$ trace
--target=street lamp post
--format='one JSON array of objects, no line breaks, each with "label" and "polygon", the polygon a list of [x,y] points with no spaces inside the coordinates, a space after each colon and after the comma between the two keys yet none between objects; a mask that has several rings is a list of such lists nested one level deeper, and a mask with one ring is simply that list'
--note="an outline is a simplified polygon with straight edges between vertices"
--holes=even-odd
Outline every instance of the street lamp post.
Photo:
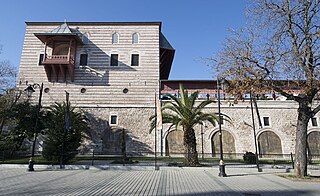
[{"label": "street lamp post", "polygon": [[[218,120],[219,128],[219,135],[220,153],[219,170],[219,176],[221,177],[225,177],[227,176],[225,172],[225,165],[223,159],[223,154],[222,137],[221,120],[223,118],[221,118],[220,95],[220,79],[218,76],[217,81],[217,86],[218,104],[218,112],[219,122]],[[223,80],[222,78],[221,83],[223,86],[226,82],[226,80],[224,79]]]},{"label": "street lamp post", "polygon": [[31,85],[31,84],[24,90],[27,94],[28,97],[31,97],[33,92],[35,92],[35,90],[33,89],[39,88],[40,90],[39,100],[37,109],[36,120],[34,128],[34,138],[32,148],[32,152],[31,157],[29,161],[28,171],[34,171],[34,158],[36,142],[38,134],[38,127],[39,115],[41,107],[42,94],[43,90],[43,84],[42,82],[40,86],[38,83],[34,83],[34,84]]},{"label": "street lamp post", "polygon": [[202,122],[201,125],[201,140],[202,154],[202,160],[204,160],[204,142],[203,144],[204,140],[203,135],[204,134],[203,130],[203,126],[204,122]]},{"label": "street lamp post", "polygon": [[63,169],[64,167],[64,162],[65,146],[65,140],[66,136],[69,131],[70,127],[70,119],[69,98],[69,93],[66,91],[65,90],[66,94],[66,108],[65,125],[64,134],[62,139],[62,143],[60,159],[60,169]]}]

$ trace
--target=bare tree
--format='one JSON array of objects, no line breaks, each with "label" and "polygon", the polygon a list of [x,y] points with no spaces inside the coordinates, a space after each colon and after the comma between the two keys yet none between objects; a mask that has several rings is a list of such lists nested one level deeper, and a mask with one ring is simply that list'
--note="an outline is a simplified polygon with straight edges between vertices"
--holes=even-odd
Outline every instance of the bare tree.
[{"label": "bare tree", "polygon": [[[0,94],[2,94],[5,90],[5,89],[14,87],[15,85],[15,80],[17,71],[15,67],[7,60],[1,60],[0,58]],[[2,48],[0,44],[0,46],[0,55]]]},{"label": "bare tree", "polygon": [[[295,100],[299,104],[296,130],[295,161],[295,173],[298,177],[307,176],[307,126],[309,121],[320,109],[320,105],[313,105],[315,96],[319,93],[320,84],[319,80],[320,52],[319,46],[320,34],[320,15],[319,8],[320,0],[259,0],[252,1],[247,10],[248,21],[246,28],[236,31],[232,31],[225,41],[221,50],[214,58],[213,68],[217,69],[220,74],[231,79],[234,89],[233,93],[242,93],[253,88],[264,88],[273,90],[288,98]],[[299,88],[299,95],[294,94],[287,89]],[[284,81],[290,81],[285,88]]]}]

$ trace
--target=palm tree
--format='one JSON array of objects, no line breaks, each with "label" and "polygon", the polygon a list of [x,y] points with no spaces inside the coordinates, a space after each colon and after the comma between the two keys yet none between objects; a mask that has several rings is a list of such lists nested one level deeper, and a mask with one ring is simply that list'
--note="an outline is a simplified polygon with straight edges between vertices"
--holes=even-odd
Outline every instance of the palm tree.
[{"label": "palm tree", "polygon": [[72,159],[73,159],[78,152],[77,151],[78,147],[80,147],[82,139],[88,135],[88,121],[81,111],[76,111],[75,108],[70,106],[69,110],[70,118],[70,126],[67,130],[66,125],[66,114],[67,106],[65,102],[62,103],[64,104],[56,103],[50,107],[47,115],[46,128],[47,126],[46,137],[44,141],[44,146],[42,154],[44,158],[54,163],[58,163],[61,156],[62,150],[62,146],[64,146],[63,159],[63,165]]},{"label": "palm tree", "polygon": [[[214,127],[218,119],[217,115],[212,113],[204,113],[203,110],[206,106],[214,102],[213,100],[207,100],[203,101],[198,105],[195,104],[199,93],[198,91],[194,92],[189,96],[187,91],[184,88],[180,83],[180,97],[176,97],[172,95],[168,95],[171,101],[165,103],[161,110],[162,112],[162,123],[167,123],[171,124],[169,128],[170,130],[174,125],[177,131],[181,127],[183,131],[183,135],[185,154],[185,164],[189,166],[199,165],[198,154],[196,148],[196,140],[194,127],[201,124],[205,121],[209,121]],[[150,133],[156,126],[156,117],[155,115],[149,118],[151,122],[150,129]]]}]

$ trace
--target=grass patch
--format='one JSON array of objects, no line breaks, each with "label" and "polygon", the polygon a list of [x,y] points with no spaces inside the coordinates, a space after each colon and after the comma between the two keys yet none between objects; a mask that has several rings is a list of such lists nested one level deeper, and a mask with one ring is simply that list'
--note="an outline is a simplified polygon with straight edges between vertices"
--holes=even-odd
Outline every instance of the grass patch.
[{"label": "grass patch", "polygon": [[292,181],[296,181],[311,182],[319,182],[320,184],[320,176],[307,176],[300,178],[292,174],[278,174],[278,176],[279,176]]},{"label": "grass patch", "polygon": [[[123,158],[120,156],[96,156],[95,155],[94,160],[111,160],[111,161],[113,160]],[[91,156],[93,155],[77,155],[74,159],[74,161],[80,161],[89,160],[91,161],[93,157]]]},{"label": "grass patch", "polygon": [[[29,164],[29,161],[30,157],[20,157],[18,158],[8,159],[1,162],[3,164]],[[41,156],[35,156],[34,158],[34,162],[37,164],[50,164],[52,163],[48,161]]]},{"label": "grass patch", "polygon": [[132,160],[132,159],[127,157],[125,158],[118,157],[117,159],[111,162],[111,164],[136,164],[140,162],[136,160]]}]

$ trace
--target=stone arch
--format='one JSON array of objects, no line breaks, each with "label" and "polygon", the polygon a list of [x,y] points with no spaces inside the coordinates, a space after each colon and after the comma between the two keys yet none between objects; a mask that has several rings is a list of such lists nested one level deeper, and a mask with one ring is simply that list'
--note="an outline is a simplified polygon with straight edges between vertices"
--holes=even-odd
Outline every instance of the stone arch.
[{"label": "stone arch", "polygon": [[272,156],[282,154],[282,143],[280,137],[274,132],[269,130],[261,132],[258,136],[258,146],[260,157],[265,156]]},{"label": "stone arch", "polygon": [[[222,130],[222,148],[224,157],[232,158],[234,157],[236,152],[235,147],[235,141],[234,137],[230,132],[226,130]],[[220,151],[220,144],[219,135],[219,131],[215,131],[217,132],[214,132],[211,138],[212,156],[215,157],[219,157]]]},{"label": "stone arch", "polygon": [[128,135],[124,132],[123,131],[123,129],[117,128],[107,127],[103,132],[101,136],[101,139],[103,143],[102,148],[103,153],[115,155],[121,155],[121,147],[123,136],[123,134],[124,134]]},{"label": "stone arch", "polygon": [[177,154],[182,154],[184,153],[183,136],[183,131],[179,130],[172,130],[168,132],[165,137],[165,155],[167,156],[171,156]]},{"label": "stone arch", "polygon": [[320,131],[312,131],[308,133],[307,141],[308,143],[308,154],[310,158],[314,155],[319,156],[320,154]]}]

